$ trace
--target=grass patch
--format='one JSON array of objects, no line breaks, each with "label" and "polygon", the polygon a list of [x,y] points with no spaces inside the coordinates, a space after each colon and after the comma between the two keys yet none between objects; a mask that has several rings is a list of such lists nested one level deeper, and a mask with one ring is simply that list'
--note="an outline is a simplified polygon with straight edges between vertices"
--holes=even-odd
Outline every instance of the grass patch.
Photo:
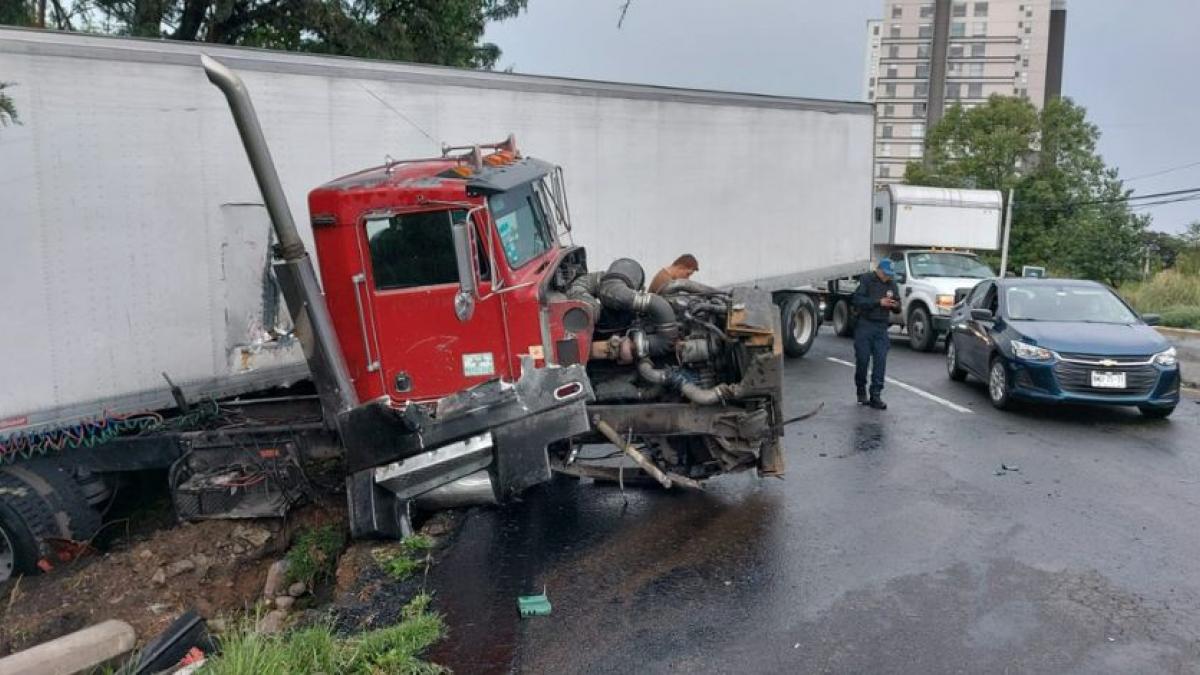
[{"label": "grass patch", "polygon": [[209,660],[199,672],[208,675],[288,675],[294,673],[322,672],[331,675],[349,675],[385,673],[398,673],[420,675],[447,672],[442,667],[421,660],[420,654],[444,636],[445,628],[442,618],[429,608],[431,596],[421,593],[406,605],[401,623],[346,638],[337,638],[328,623],[276,635],[263,635],[255,632],[253,622],[247,620],[219,640],[220,653]]},{"label": "grass patch", "polygon": [[405,538],[398,547],[373,549],[372,554],[376,562],[387,575],[395,581],[402,581],[412,576],[425,568],[428,558],[428,552],[433,548],[434,542],[430,537],[423,535],[416,535]]},{"label": "grass patch", "polygon": [[305,529],[298,534],[285,557],[288,563],[287,576],[290,582],[302,581],[311,587],[316,581],[330,577],[334,571],[338,556],[343,548],[345,541],[344,532],[332,525],[326,525],[315,529]]},{"label": "grass patch", "polygon": [[1148,281],[1128,284],[1121,287],[1120,293],[1139,313],[1158,313],[1162,315],[1162,325],[1179,328],[1200,329],[1200,275],[1186,273],[1173,269],[1160,272]]}]

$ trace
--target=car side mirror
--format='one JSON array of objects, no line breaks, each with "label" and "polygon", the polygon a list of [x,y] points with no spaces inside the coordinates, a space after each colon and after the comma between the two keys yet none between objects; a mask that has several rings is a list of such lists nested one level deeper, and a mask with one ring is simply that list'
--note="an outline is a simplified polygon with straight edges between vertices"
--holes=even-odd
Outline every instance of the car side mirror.
[{"label": "car side mirror", "polygon": [[972,320],[981,321],[992,321],[995,319],[992,311],[988,309],[983,309],[975,308],[971,310],[971,316]]},{"label": "car side mirror", "polygon": [[455,314],[460,321],[468,321],[473,314],[477,290],[475,271],[469,227],[467,221],[459,221],[452,224],[453,243],[460,288],[454,299]]},{"label": "car side mirror", "polygon": [[1157,314],[1144,314],[1140,316],[1144,323],[1149,326],[1158,326],[1161,322],[1161,315]]}]

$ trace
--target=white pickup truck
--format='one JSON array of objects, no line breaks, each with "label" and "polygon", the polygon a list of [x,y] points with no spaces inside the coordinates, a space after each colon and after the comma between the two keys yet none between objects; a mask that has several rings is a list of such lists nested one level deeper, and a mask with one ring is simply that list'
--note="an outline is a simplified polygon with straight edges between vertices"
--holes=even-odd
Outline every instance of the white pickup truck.
[{"label": "white pickup truck", "polygon": [[[893,260],[902,301],[902,311],[891,320],[906,332],[914,349],[929,352],[948,331],[950,313],[959,290],[971,288],[982,279],[995,277],[995,272],[972,251],[999,249],[1000,244],[1002,200],[999,191],[949,189],[899,185],[890,185],[875,194],[872,229],[872,240],[876,260],[887,257]],[[830,283],[833,305],[831,309],[833,328],[838,335],[852,335],[854,319],[850,297],[858,283],[852,279]]]}]

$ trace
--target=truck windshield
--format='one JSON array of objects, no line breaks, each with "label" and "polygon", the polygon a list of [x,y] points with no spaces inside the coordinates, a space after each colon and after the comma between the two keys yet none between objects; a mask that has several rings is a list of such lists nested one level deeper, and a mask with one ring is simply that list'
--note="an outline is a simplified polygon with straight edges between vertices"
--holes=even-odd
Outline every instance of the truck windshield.
[{"label": "truck windshield", "polygon": [[913,276],[920,277],[976,278],[981,279],[995,277],[994,272],[976,257],[968,254],[941,252],[921,252],[908,255],[909,271]]},{"label": "truck windshield", "polygon": [[1059,286],[1048,284],[1029,284],[1009,287],[1005,295],[1008,318],[1014,320],[1057,321],[1123,324],[1132,324],[1138,321],[1137,316],[1117,297],[1109,289],[1096,286]]},{"label": "truck windshield", "polygon": [[489,208],[499,234],[506,258],[513,269],[519,268],[550,248],[553,238],[547,227],[547,220],[542,209],[542,202],[534,192],[531,184],[526,184],[489,198]]}]

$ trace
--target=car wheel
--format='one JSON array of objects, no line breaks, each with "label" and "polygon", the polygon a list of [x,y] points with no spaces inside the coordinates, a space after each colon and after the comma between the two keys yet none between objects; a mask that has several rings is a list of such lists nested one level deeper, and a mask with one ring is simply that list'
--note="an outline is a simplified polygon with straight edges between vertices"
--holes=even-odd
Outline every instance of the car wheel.
[{"label": "car wheel", "polygon": [[965,381],[968,372],[959,365],[957,354],[957,349],[952,338],[947,336],[946,362],[948,375],[951,380],[959,382]]},{"label": "car wheel", "polygon": [[1143,416],[1149,419],[1164,419],[1170,416],[1175,411],[1176,405],[1168,406],[1138,406],[1139,410]]},{"label": "car wheel", "polygon": [[936,343],[937,336],[932,326],[928,311],[923,306],[917,306],[910,313],[907,324],[911,346],[915,351],[927,352],[931,350]]},{"label": "car wheel", "polygon": [[849,301],[842,299],[837,299],[834,305],[832,313],[832,321],[834,333],[840,337],[851,337],[854,331],[854,319],[851,314]]},{"label": "car wheel", "polygon": [[818,326],[816,305],[808,295],[798,293],[792,295],[783,303],[781,313],[784,344],[784,350],[787,356],[795,358],[803,356],[811,347],[816,336]]},{"label": "car wheel", "polygon": [[995,408],[1003,410],[1010,408],[1011,404],[1011,391],[1008,374],[1003,361],[1000,357],[994,357],[989,367],[988,386],[989,399]]}]

